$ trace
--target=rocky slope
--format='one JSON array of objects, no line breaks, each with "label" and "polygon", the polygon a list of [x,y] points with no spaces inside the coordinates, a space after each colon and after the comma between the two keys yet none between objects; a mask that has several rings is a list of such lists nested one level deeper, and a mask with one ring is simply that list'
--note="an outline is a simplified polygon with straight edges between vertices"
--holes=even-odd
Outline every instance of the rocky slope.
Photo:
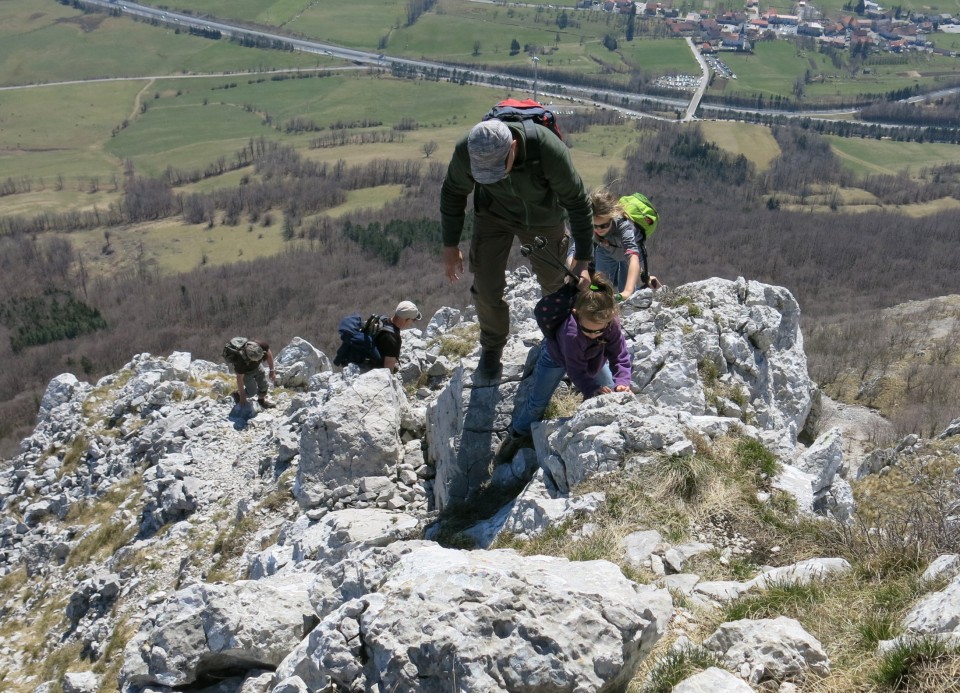
[{"label": "rocky slope", "polygon": [[[919,440],[879,456],[849,442],[853,419],[821,399],[807,374],[797,303],[786,289],[745,281],[707,280],[668,291],[636,295],[624,308],[623,324],[634,359],[634,392],[600,396],[535,429],[536,450],[522,450],[510,463],[491,469],[491,459],[537,353],[539,335],[531,312],[540,290],[522,270],[508,282],[513,331],[499,383],[473,382],[476,355],[456,356],[454,346],[470,340],[472,317],[448,308],[437,313],[423,332],[406,333],[400,377],[382,370],[333,372],[327,357],[299,338],[278,353],[278,408],[242,410],[228,397],[232,379],[224,367],[177,352],[167,357],[138,354],[120,371],[90,386],[67,374],[52,380],[42,400],[35,431],[0,469],[0,684],[11,691],[240,691],[244,693],[352,690],[407,691],[613,691],[650,684],[650,653],[665,646],[711,651],[717,666],[705,666],[676,689],[730,691],[789,686],[831,675],[830,652],[794,618],[742,619],[699,633],[723,604],[776,585],[803,584],[849,574],[850,562],[837,556],[812,557],[740,576],[722,571],[757,548],[722,522],[697,519],[683,538],[629,522],[607,557],[578,560],[511,548],[555,534],[590,539],[617,483],[651,474],[665,461],[685,465],[734,440],[754,442],[778,464],[756,474],[751,504],[850,525],[857,512],[849,479],[889,468]],[[953,633],[950,618],[932,618],[930,609],[958,614],[955,580],[903,624],[902,633]],[[721,579],[704,579],[687,569],[705,556],[715,557]],[[936,570],[941,577],[958,570],[947,556]]]}]

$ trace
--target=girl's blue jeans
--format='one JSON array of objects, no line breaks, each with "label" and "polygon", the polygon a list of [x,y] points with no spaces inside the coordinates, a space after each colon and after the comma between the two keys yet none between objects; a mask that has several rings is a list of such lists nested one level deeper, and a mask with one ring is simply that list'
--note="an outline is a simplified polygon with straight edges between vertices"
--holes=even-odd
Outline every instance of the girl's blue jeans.
[{"label": "girl's blue jeans", "polygon": [[[541,419],[556,388],[565,374],[565,367],[552,358],[546,345],[541,343],[539,357],[532,377],[533,381],[527,391],[526,397],[514,408],[511,426],[515,434],[526,436],[531,435],[531,424]],[[613,377],[608,364],[605,364],[595,378],[598,387],[614,387]]]},{"label": "girl's blue jeans", "polygon": [[606,253],[598,251],[595,255],[595,268],[597,272],[602,272],[609,278],[611,283],[616,286],[618,291],[624,291],[629,265],[629,260],[618,261]]}]

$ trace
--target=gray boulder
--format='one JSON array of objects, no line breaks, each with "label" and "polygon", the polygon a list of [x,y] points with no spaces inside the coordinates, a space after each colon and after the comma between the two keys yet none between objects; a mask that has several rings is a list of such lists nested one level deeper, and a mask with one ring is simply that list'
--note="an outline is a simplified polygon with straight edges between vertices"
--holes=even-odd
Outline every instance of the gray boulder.
[{"label": "gray boulder", "polygon": [[738,672],[741,677],[752,683],[770,680],[793,680],[800,679],[811,672],[820,676],[829,675],[830,665],[826,653],[819,641],[807,632],[797,620],[781,616],[774,619],[746,620],[723,623],[704,643],[704,647],[717,652],[728,667]]},{"label": "gray boulder", "polygon": [[741,679],[726,671],[717,667],[711,667],[683,680],[672,689],[672,693],[752,693],[753,689]]},{"label": "gray boulder", "polygon": [[831,576],[839,576],[847,574],[852,570],[850,563],[842,558],[812,558],[790,565],[772,569],[761,574],[746,583],[745,588],[750,589],[766,589],[772,586],[783,585],[799,585],[808,584],[815,580],[823,580]]},{"label": "gray boulder", "polygon": [[353,379],[349,386],[329,393],[328,397],[311,412],[301,430],[300,457],[294,490],[295,497],[303,508],[317,507],[325,498],[327,489],[351,483],[356,479],[367,476],[390,476],[402,459],[403,447],[400,437],[401,411],[405,396],[396,378],[387,369],[374,369]]},{"label": "gray boulder", "polygon": [[904,618],[902,624],[904,629],[908,634],[921,635],[960,634],[960,576],[955,576],[944,589],[926,596],[913,606]]},{"label": "gray boulder", "polygon": [[334,684],[345,689],[447,691],[454,677],[461,690],[543,691],[547,690],[622,691],[662,633],[673,610],[668,592],[628,581],[614,564],[603,561],[574,562],[545,556],[522,557],[510,550],[464,552],[424,544],[399,557],[372,592],[348,601],[332,611],[299,647],[278,667],[277,675],[282,681],[297,676],[313,691]]},{"label": "gray boulder", "polygon": [[85,672],[68,672],[64,674],[62,685],[63,693],[97,693],[100,689],[100,682],[98,676],[92,672],[89,671]]},{"label": "gray boulder", "polygon": [[48,385],[41,400],[38,415],[38,423],[47,419],[56,407],[73,401],[81,401],[92,388],[88,383],[81,382],[73,374],[65,373],[53,378]]},{"label": "gray boulder", "polygon": [[517,498],[507,504],[491,518],[468,529],[464,534],[474,539],[478,547],[487,548],[502,531],[521,539],[530,539],[540,534],[549,527],[562,523],[568,518],[593,514],[601,507],[605,497],[603,493],[597,492],[580,495],[551,495],[544,481],[542,470],[539,470]]},{"label": "gray boulder", "polygon": [[843,437],[839,428],[832,428],[817,439],[809,449],[800,455],[794,463],[795,467],[813,476],[812,488],[815,495],[830,487],[843,461]]},{"label": "gray boulder", "polygon": [[191,684],[204,675],[276,667],[282,660],[315,625],[316,619],[308,597],[309,576],[294,575],[283,578],[270,578],[258,581],[242,581],[229,585],[198,584],[177,592],[166,601],[150,609],[138,632],[127,645],[120,677],[121,687],[157,684],[172,687]]},{"label": "gray boulder", "polygon": [[661,451],[687,439],[683,427],[672,417],[663,416],[649,406],[641,403],[631,393],[613,393],[592,398],[579,406],[573,417],[562,422],[548,438],[549,449],[541,463],[549,477],[548,483],[556,487],[560,493],[569,493],[572,487],[593,475],[622,469],[628,457],[645,452]]},{"label": "gray boulder", "polygon": [[932,581],[942,577],[947,577],[952,578],[960,572],[960,555],[956,554],[945,554],[939,556],[933,561],[929,565],[922,575],[922,580],[927,581]]},{"label": "gray boulder", "polygon": [[299,337],[294,337],[290,343],[280,351],[275,360],[277,384],[284,387],[293,388],[308,388],[314,375],[332,370],[331,360],[321,351],[305,340]]}]

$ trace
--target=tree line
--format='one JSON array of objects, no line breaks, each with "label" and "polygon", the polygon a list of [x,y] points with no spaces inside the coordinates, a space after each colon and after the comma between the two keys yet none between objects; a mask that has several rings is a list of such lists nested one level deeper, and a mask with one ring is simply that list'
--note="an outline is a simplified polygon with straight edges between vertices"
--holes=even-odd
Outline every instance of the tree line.
[{"label": "tree line", "polygon": [[[147,220],[160,213],[193,213],[215,226],[283,213],[286,251],[275,257],[161,277],[142,254],[130,269],[114,276],[88,276],[89,259],[74,250],[67,236],[21,233],[0,235],[0,293],[6,300],[38,297],[48,290],[62,291],[99,313],[106,326],[91,333],[13,350],[14,327],[0,322],[0,356],[7,367],[0,372],[0,436],[6,436],[6,452],[33,421],[41,392],[52,375],[69,370],[88,380],[118,369],[136,353],[185,350],[217,362],[222,344],[234,334],[258,335],[279,348],[300,335],[330,354],[336,348],[338,319],[348,312],[389,312],[400,299],[414,300],[427,317],[444,304],[462,309],[470,300],[468,281],[450,285],[443,277],[439,253],[439,192],[447,162],[380,160],[357,166],[312,162],[287,146],[251,139],[241,158],[252,161],[260,182],[248,178],[234,188],[190,196],[173,194],[165,177],[152,181],[133,176],[125,189],[116,234],[131,216]],[[960,244],[955,243],[960,213],[954,209],[915,219],[886,209],[858,214],[819,213],[772,208],[766,203],[774,195],[819,184],[870,187],[884,200],[926,199],[949,190],[956,170],[909,182],[896,176],[856,178],[838,166],[816,131],[784,126],[774,132],[783,154],[761,173],[742,156],[732,156],[708,142],[698,129],[644,121],[637,124],[636,139],[622,167],[612,166],[606,177],[615,192],[643,191],[655,202],[662,219],[657,235],[648,243],[651,270],[671,287],[712,276],[731,278],[741,276],[789,288],[797,297],[804,312],[804,331],[839,313],[851,313],[959,291]],[[402,195],[379,209],[357,210],[348,221],[327,217],[322,211],[342,201],[346,190],[385,184],[401,183]],[[808,355],[813,368],[820,363],[815,340]],[[510,259],[513,267],[527,262],[517,253]]]}]

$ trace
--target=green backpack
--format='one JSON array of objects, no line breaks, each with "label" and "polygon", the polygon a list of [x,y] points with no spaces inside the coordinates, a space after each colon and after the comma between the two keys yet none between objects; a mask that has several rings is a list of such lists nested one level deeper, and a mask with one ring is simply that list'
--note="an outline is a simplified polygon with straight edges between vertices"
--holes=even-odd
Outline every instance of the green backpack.
[{"label": "green backpack", "polygon": [[262,360],[264,356],[264,351],[260,345],[244,337],[234,337],[225,346],[222,353],[224,359],[239,372],[248,372],[254,369]]},{"label": "green backpack", "polygon": [[638,191],[633,194],[621,197],[619,201],[626,213],[633,222],[638,231],[642,231],[644,235],[644,240],[649,239],[654,233],[658,225],[659,219],[658,212],[649,199]]}]

